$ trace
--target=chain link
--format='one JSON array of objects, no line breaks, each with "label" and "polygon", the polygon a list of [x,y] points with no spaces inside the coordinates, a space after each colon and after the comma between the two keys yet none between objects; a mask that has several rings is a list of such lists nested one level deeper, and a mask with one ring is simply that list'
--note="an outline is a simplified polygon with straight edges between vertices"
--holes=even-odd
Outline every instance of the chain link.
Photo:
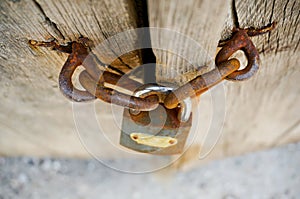
[{"label": "chain link", "polygon": [[[65,96],[70,99],[77,102],[88,101],[98,98],[106,102],[141,111],[149,111],[155,109],[161,102],[165,107],[170,109],[175,108],[184,100],[189,97],[198,96],[220,82],[225,79],[236,81],[240,81],[248,79],[256,73],[259,67],[259,54],[254,45],[249,37],[261,34],[267,33],[275,27],[275,23],[257,30],[252,28],[246,29],[235,28],[232,38],[227,41],[223,41],[218,44],[222,48],[218,53],[215,60],[216,68],[209,72],[198,76],[184,85],[168,93],[163,102],[159,101],[159,97],[155,93],[147,95],[147,97],[142,96],[138,97],[126,94],[109,87],[105,84],[117,85],[117,87],[125,89],[129,91],[133,91],[142,86],[142,84],[130,78],[125,75],[121,75],[107,71],[100,70],[94,56],[91,52],[90,47],[93,43],[87,38],[83,37],[76,41],[71,42],[66,45],[59,45],[56,40],[45,42],[41,42],[33,40],[29,40],[30,46],[35,47],[39,46],[46,47],[50,47],[54,50],[69,53],[68,59],[63,66],[59,76],[59,85],[60,89]],[[240,66],[239,60],[230,57],[239,50],[242,50],[246,55],[248,63],[244,69],[239,70]],[[79,82],[85,90],[81,90],[75,87],[72,82],[72,77],[75,71],[80,65],[86,69],[79,74]]]}]

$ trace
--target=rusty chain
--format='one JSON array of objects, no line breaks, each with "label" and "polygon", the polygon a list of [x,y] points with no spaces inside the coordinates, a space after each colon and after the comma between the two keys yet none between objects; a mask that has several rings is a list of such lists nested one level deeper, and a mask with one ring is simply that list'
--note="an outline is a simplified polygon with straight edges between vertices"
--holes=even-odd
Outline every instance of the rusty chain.
[{"label": "rusty chain", "polygon": [[[156,93],[144,98],[132,96],[116,90],[107,86],[106,84],[114,85],[127,90],[132,91],[142,86],[142,84],[126,76],[99,69],[90,48],[93,43],[87,38],[83,37],[75,41],[71,42],[66,45],[60,45],[54,40],[47,42],[41,42],[33,40],[29,40],[29,44],[33,47],[41,46],[44,47],[50,47],[54,50],[64,52],[69,54],[68,58],[63,66],[59,76],[59,85],[60,89],[65,96],[70,99],[77,102],[88,101],[98,98],[106,102],[111,103],[133,109],[143,111],[149,111],[155,109],[161,103]],[[163,103],[165,107],[170,109],[175,108],[186,98],[199,95],[206,91],[213,86],[225,79],[236,81],[240,81],[248,79],[256,73],[259,67],[259,54],[257,50],[249,37],[270,32],[275,26],[275,22],[268,26],[258,29],[250,28],[246,29],[236,28],[233,31],[233,36],[227,41],[223,41],[219,43],[221,49],[218,53],[215,60],[216,68],[202,75],[198,76],[182,86],[169,93],[165,98]],[[238,49],[244,52],[248,62],[246,67],[239,71],[240,63],[238,59],[230,58]],[[83,66],[85,70],[80,73],[79,78],[79,82],[85,90],[83,91],[75,87],[72,82],[72,77],[75,71],[79,66]]]}]

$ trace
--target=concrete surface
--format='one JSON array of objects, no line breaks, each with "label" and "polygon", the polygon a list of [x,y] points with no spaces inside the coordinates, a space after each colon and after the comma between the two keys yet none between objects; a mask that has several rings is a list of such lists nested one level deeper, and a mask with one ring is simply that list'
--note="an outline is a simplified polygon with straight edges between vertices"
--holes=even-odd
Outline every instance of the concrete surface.
[{"label": "concrete surface", "polygon": [[300,198],[300,143],[297,143],[270,150],[212,162],[201,167],[184,172],[181,171],[173,172],[162,171],[148,174],[129,174],[121,173],[106,167],[94,160],[54,159],[47,158],[39,159],[26,157],[18,158],[0,158],[0,199],[51,199],[91,199],[102,198],[106,199],[115,198],[131,198],[135,199],[142,198],[173,198],[177,199],[214,198],[229,199],[242,198],[273,199]]}]

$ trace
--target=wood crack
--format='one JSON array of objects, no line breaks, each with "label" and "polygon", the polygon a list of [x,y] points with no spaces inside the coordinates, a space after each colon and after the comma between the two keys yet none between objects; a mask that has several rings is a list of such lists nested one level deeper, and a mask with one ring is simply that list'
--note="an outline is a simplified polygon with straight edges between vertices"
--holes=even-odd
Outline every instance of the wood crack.
[{"label": "wood crack", "polygon": [[[109,39],[109,37],[105,31],[103,31],[103,29],[99,20],[98,19],[96,14],[93,8],[93,6],[90,7],[92,7],[91,11],[101,32],[104,38],[109,42],[108,37]],[[109,63],[109,65],[107,65],[107,67],[117,73],[117,74],[124,75],[125,73],[121,70],[113,66],[112,67]],[[102,62],[95,54],[95,56],[97,60],[97,62],[100,62],[101,64],[105,64],[103,63]],[[115,52],[111,49],[114,55],[117,56]]]},{"label": "wood crack", "polygon": [[95,59],[97,63],[101,66],[105,66],[110,69],[116,73],[120,75],[124,75],[125,73],[119,69],[114,67],[110,65],[108,65],[102,62],[97,56],[97,55],[92,52],[91,53]]},{"label": "wood crack", "polygon": [[[91,11],[94,17],[101,32],[103,36],[107,41],[110,45],[111,44],[109,39],[107,38],[109,38],[107,34],[103,29],[101,25],[99,20],[98,19],[96,14],[92,8]],[[134,69],[122,60],[116,52],[111,48],[110,49],[112,52],[117,58],[121,63],[129,69],[131,70]],[[117,72],[118,73],[122,72],[123,74],[124,72],[116,68],[111,66],[112,65],[108,65],[109,68]],[[117,42],[116,44],[118,45],[119,49],[120,47]]]},{"label": "wood crack", "polygon": [[238,13],[237,11],[236,4],[235,0],[232,0],[232,15],[233,23],[235,27],[236,28],[240,28],[238,17]]},{"label": "wood crack", "polygon": [[[271,14],[269,20],[269,24],[273,23],[272,22],[273,16],[274,15],[275,3],[276,0],[273,0],[272,9],[271,10]],[[268,34],[268,38],[267,42],[271,49],[272,44],[271,46],[270,40],[272,31],[271,30]]]},{"label": "wood crack", "polygon": [[[141,51],[142,60],[143,64],[148,64],[147,67],[144,67],[144,82],[147,83],[152,83],[156,82],[156,57],[152,49],[153,48],[142,48]],[[137,13],[137,22],[139,27],[149,27],[148,5],[147,1],[142,1],[134,0],[135,8],[135,9]],[[147,46],[151,47],[151,41],[150,30],[148,29],[143,29],[142,35],[139,37],[141,37],[142,45],[143,47]]]},{"label": "wood crack", "polygon": [[[282,24],[284,25],[285,24],[286,12],[287,6],[289,2],[289,0],[287,0],[283,10],[283,19],[281,20],[283,20]],[[284,26],[284,32],[286,30],[286,26]]]},{"label": "wood crack", "polygon": [[37,1],[38,0],[32,0],[32,1],[34,4],[42,14],[44,17],[47,24],[48,25],[52,28],[57,35],[64,40],[65,40],[65,38],[61,31],[59,29],[56,23],[51,20],[46,14],[42,7]]},{"label": "wood crack", "polygon": [[[291,44],[294,40],[296,34],[297,35],[298,32],[297,31],[298,29],[297,28],[299,24],[298,21],[299,21],[300,11],[298,11],[298,14],[295,21],[295,28],[293,34],[292,33]],[[295,47],[294,52],[296,52],[299,42],[300,38],[298,38],[297,45]]]}]

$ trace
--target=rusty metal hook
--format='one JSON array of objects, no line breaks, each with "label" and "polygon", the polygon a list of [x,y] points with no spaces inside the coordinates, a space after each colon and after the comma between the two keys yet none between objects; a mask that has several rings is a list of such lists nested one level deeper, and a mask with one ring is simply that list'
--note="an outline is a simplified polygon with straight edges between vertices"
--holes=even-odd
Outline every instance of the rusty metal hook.
[{"label": "rusty metal hook", "polygon": [[216,66],[223,62],[229,59],[231,55],[232,55],[239,50],[241,50],[245,53],[248,62],[246,67],[244,69],[236,71],[226,77],[227,80],[238,81],[242,81],[248,79],[254,75],[258,71],[260,62],[259,53],[250,38],[251,36],[255,36],[267,33],[274,29],[276,25],[276,21],[270,24],[259,29],[252,28],[241,29],[243,28],[234,28],[232,37],[230,40],[223,42],[219,42],[219,46],[222,46],[222,49],[218,53],[215,60]]},{"label": "rusty metal hook", "polygon": [[78,102],[94,100],[95,96],[86,91],[82,91],[74,87],[72,81],[72,77],[77,67],[78,67],[82,64],[88,53],[86,48],[82,48],[82,44],[76,42],[72,44],[72,49],[76,49],[79,51],[76,51],[72,50],[72,52],[63,66],[59,75],[59,87],[62,93],[68,98],[74,101]]},{"label": "rusty metal hook", "polygon": [[[96,82],[101,78],[107,83],[116,85],[122,76],[117,74],[112,73],[107,71],[103,71],[98,68],[96,63],[94,59],[94,55],[90,53],[89,47],[93,43],[87,38],[83,37],[78,39],[78,41],[69,42],[67,45],[59,45],[56,40],[53,40],[48,42],[29,40],[29,45],[34,46],[50,47],[54,50],[57,50],[65,53],[69,53],[68,59],[63,66],[59,75],[59,87],[62,93],[69,99],[78,102],[89,101],[97,98],[89,92],[80,90],[75,87],[72,82],[72,77],[75,71],[79,66],[83,66],[86,70],[92,79]],[[126,81],[122,81],[122,87],[129,90],[132,90],[143,85],[138,82],[128,78]]]},{"label": "rusty metal hook", "polygon": [[78,39],[78,41],[70,42],[66,45],[62,45],[58,44],[56,40],[54,39],[48,42],[32,40],[29,40],[29,44],[32,46],[50,47],[55,50],[70,54],[67,60],[63,66],[59,75],[59,87],[62,93],[70,100],[78,102],[94,100],[95,96],[91,95],[89,92],[80,90],[74,87],[72,81],[72,77],[75,71],[83,62],[89,54],[89,50],[88,46],[92,42],[88,39],[83,37]]},{"label": "rusty metal hook", "polygon": [[260,60],[259,58],[259,54],[251,40],[249,38],[246,30],[240,30],[236,32],[235,32],[233,36],[223,47],[218,53],[216,57],[215,62],[217,66],[221,64],[223,62],[228,60],[231,55],[239,50],[245,51],[244,52],[248,60],[247,66],[244,69],[235,71],[227,76],[226,78],[227,80],[240,81],[248,79],[251,77],[258,71],[259,67]]}]

